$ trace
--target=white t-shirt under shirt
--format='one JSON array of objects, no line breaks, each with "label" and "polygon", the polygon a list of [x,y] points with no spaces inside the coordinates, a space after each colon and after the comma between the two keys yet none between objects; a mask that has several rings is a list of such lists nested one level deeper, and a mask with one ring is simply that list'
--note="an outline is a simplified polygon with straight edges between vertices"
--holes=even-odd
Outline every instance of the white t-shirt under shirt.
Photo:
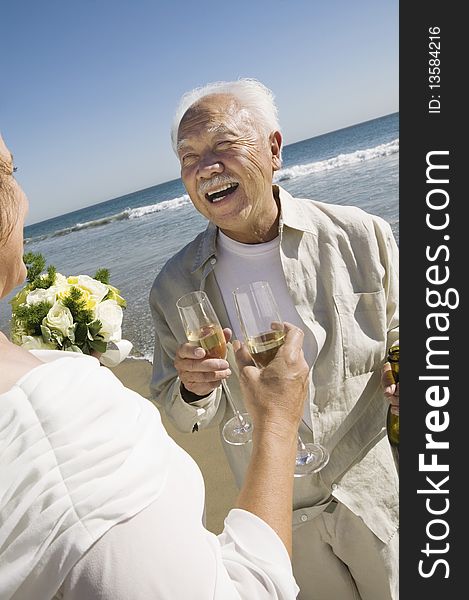
[{"label": "white t-shirt under shirt", "polygon": [[[284,321],[290,322],[303,330],[305,334],[303,348],[306,361],[311,368],[316,360],[318,353],[318,346],[316,338],[309,328],[305,326],[298,313],[287,288],[280,258],[280,239],[278,235],[273,241],[257,244],[244,244],[230,238],[219,230],[217,240],[217,260],[214,273],[230,320],[232,325],[234,338],[244,341],[237,315],[232,292],[238,286],[256,281],[268,281],[278,304],[281,315]],[[310,405],[308,401],[305,405],[304,420],[311,427]],[[310,399],[312,393],[310,388]]]}]

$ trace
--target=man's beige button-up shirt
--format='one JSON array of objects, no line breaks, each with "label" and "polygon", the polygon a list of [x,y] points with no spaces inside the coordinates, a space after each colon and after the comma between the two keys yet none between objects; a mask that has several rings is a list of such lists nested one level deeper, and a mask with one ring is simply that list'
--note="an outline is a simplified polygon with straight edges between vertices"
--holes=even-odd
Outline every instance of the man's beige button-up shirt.
[{"label": "man's beige button-up shirt", "polygon": [[[304,441],[313,439],[327,446],[331,454],[329,464],[317,475],[295,479],[294,522],[313,517],[327,507],[332,495],[361,518],[385,544],[398,528],[398,479],[384,428],[387,408],[380,384],[381,369],[389,346],[398,339],[398,250],[389,223],[358,208],[294,198],[279,186],[273,186],[282,206],[279,227],[281,260],[288,289],[304,323],[324,343],[310,375],[315,392],[310,405],[313,430],[304,425],[299,430]],[[166,263],[153,284],[150,300],[156,335],[152,385],[153,398],[166,412],[179,430],[190,432],[215,424],[221,427],[230,416],[221,388],[193,404],[186,403],[180,395],[180,383],[173,363],[177,347],[186,340],[175,304],[179,297],[192,290],[203,289],[208,293],[223,327],[231,327],[213,272],[216,255],[217,228],[211,222],[206,229]],[[248,463],[250,446],[231,446],[223,442],[226,455],[237,482],[241,484]],[[233,351],[229,343],[228,358],[233,373],[229,380],[229,385],[240,410],[244,409]]]}]

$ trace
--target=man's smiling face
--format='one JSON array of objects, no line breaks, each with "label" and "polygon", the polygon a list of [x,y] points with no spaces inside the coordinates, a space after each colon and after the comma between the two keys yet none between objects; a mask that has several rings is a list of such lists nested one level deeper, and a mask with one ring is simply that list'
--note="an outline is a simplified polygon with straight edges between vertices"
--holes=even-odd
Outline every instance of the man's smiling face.
[{"label": "man's smiling face", "polygon": [[254,123],[249,111],[243,108],[237,99],[228,94],[214,94],[205,97],[190,107],[182,118],[178,131],[178,153],[181,166],[181,178],[196,209],[232,237],[242,242],[253,243],[258,240],[252,238],[259,222],[277,208],[272,193],[272,174],[280,164],[277,157],[273,158],[271,136],[261,133]]}]

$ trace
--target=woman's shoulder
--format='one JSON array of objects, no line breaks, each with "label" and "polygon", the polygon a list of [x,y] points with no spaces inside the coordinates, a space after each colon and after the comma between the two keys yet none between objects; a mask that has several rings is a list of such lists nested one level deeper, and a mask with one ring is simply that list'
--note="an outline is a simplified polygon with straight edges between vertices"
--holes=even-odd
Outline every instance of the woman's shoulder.
[{"label": "woman's shoulder", "polygon": [[3,375],[0,379],[0,394],[6,393],[23,377],[36,367],[42,364],[42,361],[36,356],[30,352],[10,342],[4,335],[0,333],[0,371]]}]

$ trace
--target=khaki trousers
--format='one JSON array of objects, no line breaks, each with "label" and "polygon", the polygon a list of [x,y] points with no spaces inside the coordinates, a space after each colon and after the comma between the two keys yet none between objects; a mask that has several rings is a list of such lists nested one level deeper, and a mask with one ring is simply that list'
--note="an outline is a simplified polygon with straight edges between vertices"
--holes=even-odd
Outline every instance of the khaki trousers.
[{"label": "khaki trousers", "polygon": [[398,585],[398,531],[387,545],[381,542],[366,525],[363,521],[342,504],[334,500],[325,506],[294,510],[293,537],[293,571],[300,590],[297,600],[397,600],[399,596]]}]

